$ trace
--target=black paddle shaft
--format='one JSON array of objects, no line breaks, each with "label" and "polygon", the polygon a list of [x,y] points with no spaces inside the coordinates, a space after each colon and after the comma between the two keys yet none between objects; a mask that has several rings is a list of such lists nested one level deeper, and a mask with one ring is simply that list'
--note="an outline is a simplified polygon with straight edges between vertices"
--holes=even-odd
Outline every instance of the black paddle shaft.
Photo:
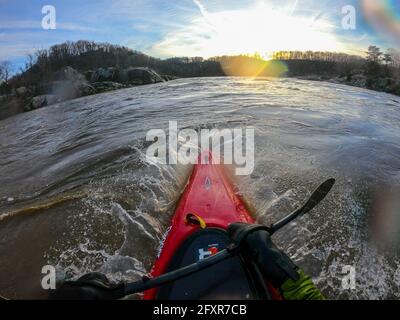
[{"label": "black paddle shaft", "polygon": [[234,256],[236,254],[228,249],[224,249],[218,253],[207,258],[182,268],[162,275],[154,278],[145,278],[137,282],[129,283],[125,285],[125,292],[124,296],[129,295],[140,292],[166,284],[180,279],[210,267],[223,261]]}]

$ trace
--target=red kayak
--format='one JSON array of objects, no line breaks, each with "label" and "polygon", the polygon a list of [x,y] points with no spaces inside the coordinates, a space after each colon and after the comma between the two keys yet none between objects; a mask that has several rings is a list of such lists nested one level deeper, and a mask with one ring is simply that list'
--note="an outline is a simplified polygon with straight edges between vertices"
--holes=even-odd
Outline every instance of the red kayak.
[{"label": "red kayak", "polygon": [[[235,222],[254,223],[253,219],[240,197],[235,193],[223,166],[219,164],[213,164],[211,154],[205,152],[201,157],[200,164],[195,165],[192,173],[174,214],[171,225],[164,236],[160,245],[158,255],[151,272],[151,276],[155,277],[183,267],[213,255],[222,250],[229,244],[230,240],[226,232],[228,225]],[[256,266],[245,261],[239,257],[232,258],[210,268],[158,288],[145,291],[143,299],[170,299],[174,300],[191,299],[255,299],[268,297],[275,299],[279,297],[267,282],[260,278],[260,274]]]}]

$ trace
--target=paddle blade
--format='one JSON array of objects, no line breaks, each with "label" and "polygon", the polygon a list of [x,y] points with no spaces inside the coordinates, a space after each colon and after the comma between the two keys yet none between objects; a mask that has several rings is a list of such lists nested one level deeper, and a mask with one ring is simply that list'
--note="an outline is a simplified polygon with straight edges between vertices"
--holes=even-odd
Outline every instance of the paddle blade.
[{"label": "paddle blade", "polygon": [[309,212],[311,210],[323,200],[330,191],[335,183],[335,179],[332,178],[327,180],[317,187],[315,191],[312,194],[309,199],[302,208],[303,208],[303,212],[302,214]]},{"label": "paddle blade", "polygon": [[275,223],[270,226],[271,234],[273,234],[284,226],[298,217],[303,215],[311,210],[326,197],[335,183],[335,179],[332,178],[327,180],[317,187],[305,204],[301,208],[297,209],[282,219]]}]

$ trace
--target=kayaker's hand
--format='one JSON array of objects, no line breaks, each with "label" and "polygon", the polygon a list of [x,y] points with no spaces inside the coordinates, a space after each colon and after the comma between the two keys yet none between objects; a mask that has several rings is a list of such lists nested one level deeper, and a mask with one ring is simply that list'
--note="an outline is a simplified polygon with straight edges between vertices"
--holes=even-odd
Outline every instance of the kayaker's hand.
[{"label": "kayaker's hand", "polygon": [[50,292],[49,299],[54,300],[111,300],[118,299],[124,296],[124,284],[114,284],[109,281],[106,276],[100,273],[90,273],[81,277],[76,281],[68,281],[63,283],[60,288]]},{"label": "kayaker's hand", "polygon": [[258,265],[262,273],[270,282],[275,288],[280,288],[283,283],[288,279],[297,280],[299,279],[298,268],[286,254],[275,246],[268,231],[264,229],[259,230],[257,226],[243,223],[233,223],[228,228],[228,232],[234,242],[239,242],[245,254],[249,254]]}]

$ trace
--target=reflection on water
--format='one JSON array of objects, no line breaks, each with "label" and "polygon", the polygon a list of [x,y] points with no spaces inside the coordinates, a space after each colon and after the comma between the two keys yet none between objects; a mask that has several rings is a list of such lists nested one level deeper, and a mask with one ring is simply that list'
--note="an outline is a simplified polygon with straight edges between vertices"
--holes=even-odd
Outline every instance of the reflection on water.
[{"label": "reflection on water", "polygon": [[[156,128],[166,129],[170,120],[178,121],[179,128],[216,128],[251,127],[255,129],[255,171],[249,176],[233,178],[239,190],[254,207],[258,220],[262,223],[271,223],[296,207],[320,182],[329,177],[336,177],[337,184],[328,198],[311,214],[296,221],[275,236],[276,242],[292,256],[312,277],[329,298],[395,298],[400,286],[400,275],[398,250],[376,245],[377,237],[372,236],[370,226],[377,206],[400,181],[400,98],[386,94],[334,84],[287,79],[203,78],[180,80],[97,95],[66,102],[0,121],[0,294],[12,298],[44,297],[39,288],[41,266],[51,263],[57,266],[58,278],[75,277],[89,271],[102,271],[114,280],[134,280],[148,272],[154,259],[158,242],[169,223],[175,204],[190,172],[190,166],[157,166],[146,162],[144,154],[149,142],[145,141],[146,131]],[[344,290],[341,285],[343,265],[351,265],[356,268],[357,290]]]}]

